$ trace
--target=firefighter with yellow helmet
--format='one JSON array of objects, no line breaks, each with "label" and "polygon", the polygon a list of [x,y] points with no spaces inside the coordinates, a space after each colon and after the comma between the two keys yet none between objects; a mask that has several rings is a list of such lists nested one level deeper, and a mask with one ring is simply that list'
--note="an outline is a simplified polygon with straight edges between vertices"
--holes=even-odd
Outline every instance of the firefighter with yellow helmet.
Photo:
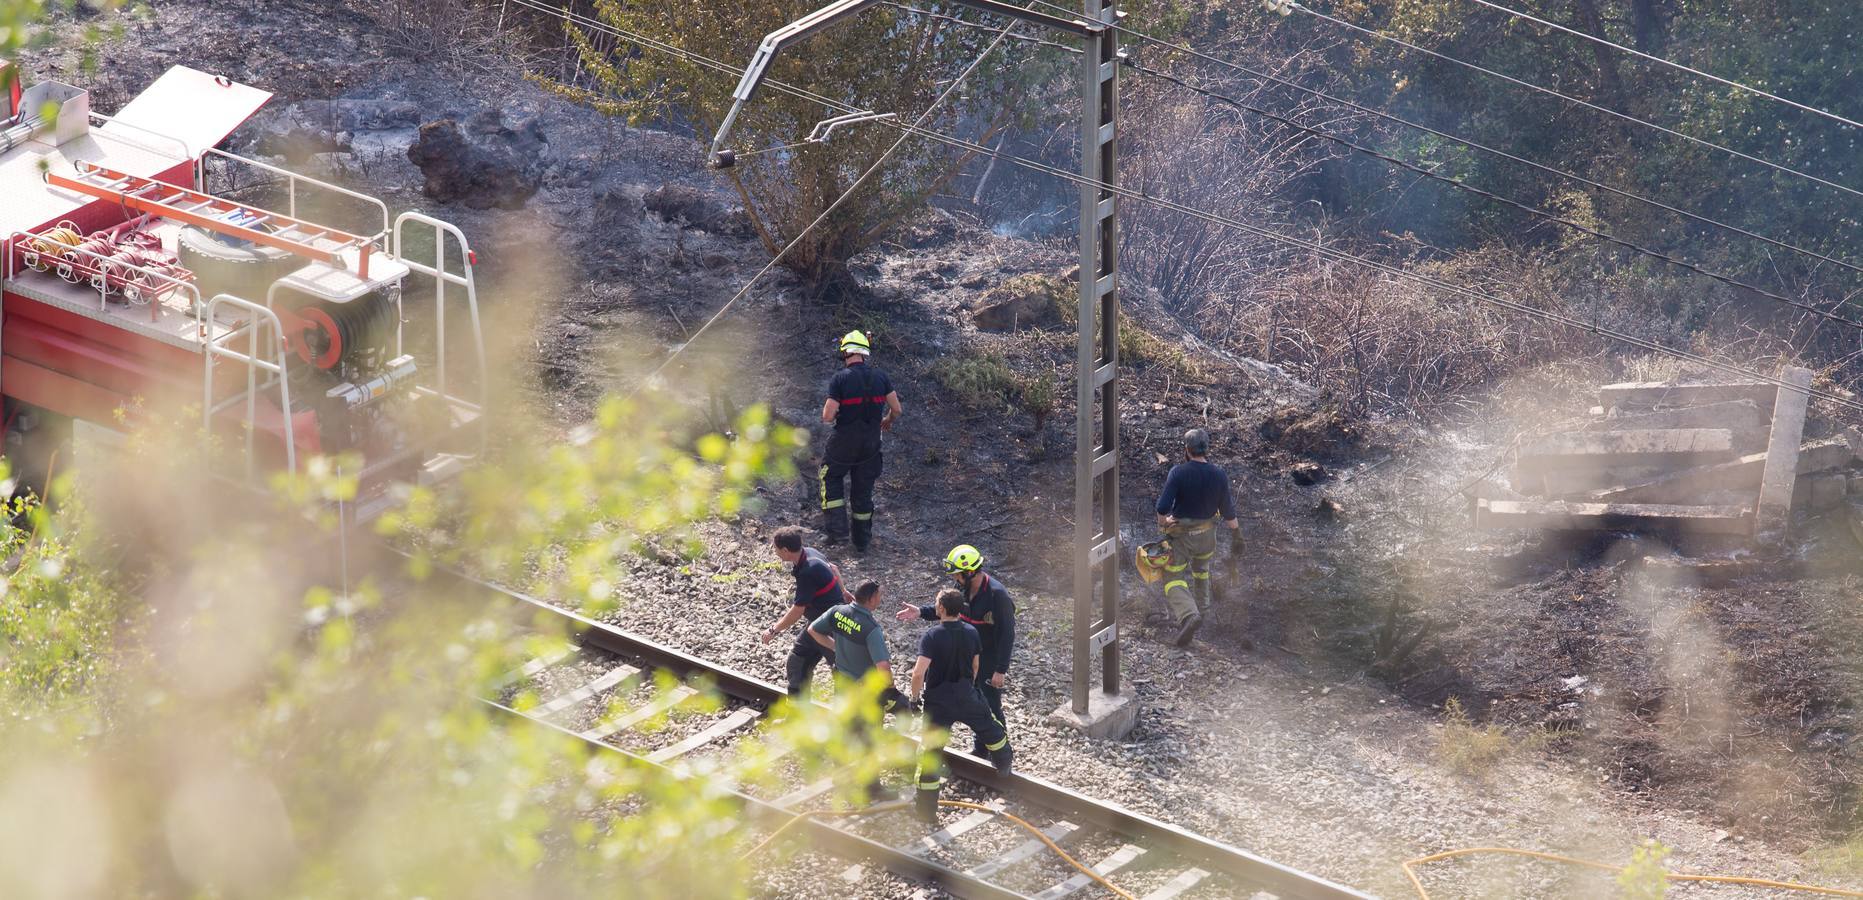
[{"label": "firefighter with yellow helmet", "polygon": [[857,329],[842,337],[838,347],[845,366],[831,379],[821,415],[822,422],[833,426],[819,473],[824,532],[831,543],[850,535],[849,512],[854,549],[865,552],[871,541],[874,510],[873,491],[882,471],[881,433],[890,429],[901,413],[901,403],[886,374],[867,364],[872,351],[868,337]]},{"label": "firefighter with yellow helmet", "polygon": [[[980,640],[980,663],[976,678],[976,687],[996,721],[1006,724],[1002,701],[1016,634],[1015,603],[999,580],[982,569],[983,559],[981,552],[971,544],[954,547],[943,560],[943,570],[954,579],[964,598],[959,619],[975,628]],[[895,616],[900,621],[920,620],[935,621],[940,618],[935,603],[919,606],[907,604]],[[988,758],[994,750],[982,734],[978,734],[972,753],[980,758]]]}]

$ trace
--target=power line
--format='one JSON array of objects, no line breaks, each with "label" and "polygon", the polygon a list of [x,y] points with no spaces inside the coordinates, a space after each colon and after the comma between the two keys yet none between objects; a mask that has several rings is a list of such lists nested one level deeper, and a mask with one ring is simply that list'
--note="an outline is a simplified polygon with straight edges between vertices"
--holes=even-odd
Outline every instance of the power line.
[{"label": "power line", "polygon": [[1475,71],[1550,96],[1711,149],[1787,174],[1807,179],[1818,184],[1862,198],[1863,191],[1692,135],[1476,64],[1319,11],[1290,0],[1289,8],[1353,31]]},{"label": "power line", "polygon": [[1554,213],[1472,185],[1463,180],[1370,148],[1334,134],[1303,125],[1287,117],[1252,105],[1238,98],[1195,85],[1170,74],[1128,59],[1124,62],[1128,68],[1172,83],[1195,93],[1211,98],[1318,138],[1336,143],[1349,149],[1456,188],[1517,209],[1570,229],[1653,258],[1673,266],[1799,309],[1828,320],[1863,330],[1863,321],[1858,321],[1747,283],[1688,261],[1657,251]]},{"label": "power line", "polygon": [[[640,382],[633,393],[637,393],[653,382],[684,350],[695,342],[739,300],[746,296],[755,285],[810,234],[865,185],[868,180],[878,173],[888,160],[913,134],[909,131],[901,134],[858,178],[812,221],[800,231],[725,303],[689,337]],[[996,37],[944,90],[916,119],[912,127],[920,127],[949,99],[986,58],[1010,37],[1017,24],[1013,22],[999,31]]]},{"label": "power line", "polygon": [[1480,5],[1606,46],[1612,47],[1635,56],[1688,73],[1836,121],[1854,128],[1863,128],[1863,123],[1793,100],[1626,46],[1556,23],[1486,0],[1469,0]]},{"label": "power line", "polygon": [[[963,26],[994,31],[995,29],[983,23],[975,22],[956,16],[932,11],[892,0],[881,0],[884,4],[905,12],[936,20],[948,21]],[[1077,55],[1082,52],[1080,48],[1054,41],[1045,40],[1031,35],[1012,34],[1011,39],[1030,46],[1038,46],[1054,48]]]},{"label": "power line", "polygon": [[[1167,208],[1216,224],[1303,249],[1337,261],[1349,262],[1402,279],[1417,282],[1528,316],[1592,333],[1633,347],[1695,363],[1731,375],[1766,383],[1856,411],[1863,411],[1863,402],[1822,390],[1805,388],[1766,374],[1585,321],[1566,314],[1542,310],[1416,272],[1412,272],[1312,242],[1154,196],[1119,185],[1093,181],[1072,172],[922,127],[888,120],[880,124],[1081,185],[1109,191],[1118,196]],[[553,10],[533,0],[512,0],[516,3],[626,39],[642,47],[663,52],[735,77],[741,73],[738,68],[667,43],[565,10]],[[851,105],[772,79],[765,79],[763,86],[843,112],[858,111]]]},{"label": "power line", "polygon": [[[1782,249],[1861,273],[1863,266],[1821,254],[1604,183],[1505,151],[1319,90],[1301,85],[1296,82],[1200,51],[1186,44],[1176,43],[1134,30],[1123,25],[1113,24],[1116,30],[1145,42],[1182,53],[1263,80],[1287,87],[1389,122],[1427,133],[1500,158],[1558,177],[1678,215],[1698,223],[1764,242]],[[1057,9],[1066,9],[1046,0],[1033,0],[1042,5]]]}]

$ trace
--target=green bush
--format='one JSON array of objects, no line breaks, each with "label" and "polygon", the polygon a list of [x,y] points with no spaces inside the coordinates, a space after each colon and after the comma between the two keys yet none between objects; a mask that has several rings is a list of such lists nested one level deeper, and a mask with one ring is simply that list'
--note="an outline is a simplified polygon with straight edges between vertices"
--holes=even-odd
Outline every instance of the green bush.
[{"label": "green bush", "polygon": [[1661,900],[1666,894],[1668,879],[1664,862],[1671,852],[1670,848],[1651,838],[1634,851],[1632,860],[1619,874],[1616,879],[1621,900]]},{"label": "green bush", "polygon": [[1056,379],[1052,373],[1036,373],[1020,377],[1017,381],[1019,403],[1022,409],[1032,417],[1034,430],[1040,432],[1056,407],[1057,388]]},{"label": "green bush", "polygon": [[967,352],[938,359],[931,367],[931,373],[937,382],[968,408],[983,410],[999,410],[1007,408],[1017,387],[1017,380],[1002,356]]}]

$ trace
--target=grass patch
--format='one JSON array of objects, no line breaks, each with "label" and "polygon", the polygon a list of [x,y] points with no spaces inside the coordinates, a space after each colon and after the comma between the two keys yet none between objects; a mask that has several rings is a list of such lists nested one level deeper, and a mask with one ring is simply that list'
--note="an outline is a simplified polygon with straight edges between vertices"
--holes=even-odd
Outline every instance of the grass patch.
[{"label": "grass patch", "polygon": [[1018,374],[1011,370],[1005,358],[999,354],[965,351],[935,360],[930,369],[933,378],[965,407],[980,410],[1020,410],[1031,417],[1035,431],[1040,432],[1056,408],[1059,392],[1058,378],[1052,371]]},{"label": "grass patch", "polygon": [[[1143,328],[1121,308],[1118,325],[1118,350],[1121,363],[1128,366],[1163,365],[1183,375],[1196,375],[1199,371],[1195,363],[1184,351]],[[1027,278],[1041,278],[1052,283],[1047,291],[1062,322],[1070,329],[1077,329],[1079,320],[1077,312],[1078,297],[1064,281],[1046,276],[1021,276]]]},{"label": "grass patch", "polygon": [[1438,760],[1452,771],[1466,775],[1486,775],[1506,759],[1518,752],[1538,747],[1545,740],[1540,733],[1518,738],[1494,723],[1476,724],[1458,699],[1452,696],[1444,704],[1443,729],[1438,739]]}]

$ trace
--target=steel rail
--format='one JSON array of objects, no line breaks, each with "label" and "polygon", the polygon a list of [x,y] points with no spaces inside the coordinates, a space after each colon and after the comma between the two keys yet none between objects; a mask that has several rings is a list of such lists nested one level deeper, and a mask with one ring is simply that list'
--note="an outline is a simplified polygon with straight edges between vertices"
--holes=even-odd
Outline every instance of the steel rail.
[{"label": "steel rail", "polygon": [[[947,747],[943,758],[955,776],[1062,815],[1071,821],[1098,826],[1144,843],[1148,848],[1166,850],[1200,866],[1288,900],[1368,900],[1368,895],[1162,821],[1021,772],[1004,775],[991,764]],[[631,659],[684,676],[700,676],[731,697],[767,710],[786,695],[782,687],[529,596],[443,567],[433,567],[433,577],[450,579],[464,588],[496,594],[532,610],[559,618],[577,642],[617,656]],[[856,843],[848,846],[855,855],[877,853],[875,848]],[[1021,896],[997,892],[962,896]],[[406,559],[406,554],[390,548],[389,553]],[[825,825],[821,826],[839,834],[847,833]],[[939,872],[924,877],[944,877]]]},{"label": "steel rail", "polygon": [[[977,900],[1029,900],[1028,896],[990,883],[980,878],[811,817],[799,823],[815,846],[841,858],[871,862],[903,876],[930,883],[958,897]],[[587,744],[604,751],[625,756],[635,764],[657,768],[675,777],[681,777],[672,767],[616,746],[591,738],[493,701],[481,699],[482,703],[525,722]],[[750,818],[779,826],[794,818],[794,812],[731,787],[726,793],[729,799]]]}]

